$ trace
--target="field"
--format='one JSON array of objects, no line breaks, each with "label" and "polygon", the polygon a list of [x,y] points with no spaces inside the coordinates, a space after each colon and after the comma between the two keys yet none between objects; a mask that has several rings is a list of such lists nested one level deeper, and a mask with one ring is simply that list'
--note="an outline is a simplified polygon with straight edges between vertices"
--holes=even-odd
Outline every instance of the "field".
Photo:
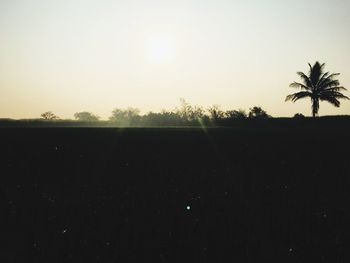
[{"label": "field", "polygon": [[0,262],[104,262],[283,262],[350,262],[350,128],[350,121],[314,121],[309,120],[300,125],[287,121],[274,125],[264,125],[260,122],[234,128],[212,128],[205,130],[198,128],[132,128],[128,129],[100,128],[0,128],[0,158],[1,170],[0,193],[0,220],[1,233]]}]

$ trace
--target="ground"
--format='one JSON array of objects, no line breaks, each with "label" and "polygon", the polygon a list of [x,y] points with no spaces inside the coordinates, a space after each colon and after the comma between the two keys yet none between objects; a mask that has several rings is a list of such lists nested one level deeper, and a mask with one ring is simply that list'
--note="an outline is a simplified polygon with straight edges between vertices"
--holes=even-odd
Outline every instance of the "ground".
[{"label": "ground", "polygon": [[265,127],[258,123],[245,128],[213,128],[206,130],[195,128],[152,129],[76,128],[0,129],[1,140],[0,147],[1,178],[0,185],[0,220],[1,233],[0,262],[192,262],[350,262],[350,164],[349,156],[350,136],[348,123],[332,126],[326,122],[315,125],[285,125]]}]

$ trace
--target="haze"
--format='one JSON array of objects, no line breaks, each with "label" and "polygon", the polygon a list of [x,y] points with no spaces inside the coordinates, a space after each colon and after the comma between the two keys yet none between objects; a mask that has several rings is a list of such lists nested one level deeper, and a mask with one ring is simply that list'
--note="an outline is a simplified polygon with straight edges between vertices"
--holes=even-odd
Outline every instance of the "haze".
[{"label": "haze", "polygon": [[[75,112],[87,110],[107,119],[114,108],[137,107],[143,113],[173,108],[179,105],[179,98],[183,97],[192,104],[204,106],[219,104],[222,109],[247,109],[256,105],[260,106],[273,116],[293,116],[297,111],[310,116],[310,100],[293,103],[284,102],[285,96],[295,91],[287,86],[293,81],[299,80],[295,71],[308,71],[307,62],[313,63],[317,60],[326,63],[326,71],[341,72],[339,79],[342,86],[350,89],[350,15],[350,0],[307,0],[268,0],[254,1],[204,0],[148,1],[76,0],[1,0],[0,5],[0,118],[37,118],[43,112],[50,110],[62,118],[71,118]],[[320,115],[350,114],[350,102],[342,100],[340,109],[321,102]],[[349,96],[349,91],[343,94]]]}]

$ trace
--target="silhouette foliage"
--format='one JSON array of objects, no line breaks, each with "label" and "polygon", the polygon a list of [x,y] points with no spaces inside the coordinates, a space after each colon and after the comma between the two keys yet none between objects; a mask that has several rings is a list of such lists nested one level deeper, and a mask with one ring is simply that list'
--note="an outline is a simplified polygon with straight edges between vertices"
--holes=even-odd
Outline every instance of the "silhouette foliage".
[{"label": "silhouette foliage", "polygon": [[294,118],[299,119],[305,118],[305,116],[301,113],[296,113],[294,116]]},{"label": "silhouette foliage", "polygon": [[45,120],[55,120],[59,119],[59,117],[55,115],[55,114],[50,111],[46,112],[45,112],[41,114],[41,118]]},{"label": "silhouette foliage", "polygon": [[74,118],[79,121],[83,121],[90,122],[97,121],[101,118],[99,116],[92,114],[94,113],[88,112],[78,112],[74,114]]},{"label": "silhouette foliage", "polygon": [[234,110],[226,111],[225,113],[225,117],[229,119],[246,119],[248,116],[244,109],[240,109],[238,110]]},{"label": "silhouette foliage", "polygon": [[294,82],[290,84],[290,87],[295,88],[300,88],[302,91],[292,94],[291,94],[286,97],[286,101],[290,101],[295,102],[300,99],[305,98],[310,98],[312,105],[312,116],[314,117],[318,115],[319,107],[319,101],[326,101],[330,103],[335,107],[339,107],[340,105],[339,99],[350,99],[339,91],[346,91],[346,89],[340,85],[339,81],[334,78],[341,74],[339,73],[334,73],[324,72],[324,68],[325,64],[321,64],[317,61],[313,66],[309,63],[309,67],[310,69],[308,75],[307,75],[302,72],[297,72],[303,82]]},{"label": "silhouette foliage", "polygon": [[[147,114],[141,115],[139,109],[130,107],[126,109],[115,108],[110,116],[109,121],[113,126],[135,126],[139,127],[146,126],[204,126],[231,125],[238,120],[248,119],[248,115],[243,109],[222,111],[219,105],[214,105],[206,109],[200,106],[193,106],[184,99],[180,98],[180,106],[172,110],[163,110],[160,112],[148,112]],[[271,117],[260,107],[256,107],[251,108],[249,114],[249,118],[255,118],[262,119]]]},{"label": "silhouette foliage", "polygon": [[175,114],[176,114],[180,117],[181,121],[184,125],[188,125],[197,124],[208,121],[209,118],[206,114],[206,112],[202,107],[198,106],[193,106],[191,105],[182,98],[180,98],[180,108],[179,108],[175,110]]},{"label": "silhouette foliage", "polygon": [[220,109],[219,105],[216,105],[216,104],[212,106],[208,109],[210,120],[211,120],[215,122],[216,122],[224,118],[225,116],[224,112]]},{"label": "silhouette foliage", "polygon": [[255,106],[252,108],[250,108],[249,117],[249,118],[262,119],[270,118],[271,116],[268,115],[261,107]]},{"label": "silhouette foliage", "polygon": [[[100,120],[100,117],[88,111],[76,112],[74,115],[75,120],[60,120],[60,125],[74,126],[89,125],[95,126],[95,125],[111,127],[148,127],[152,126],[159,127],[178,127],[191,126],[206,127],[229,126],[240,123],[240,120],[251,118],[255,118],[262,119],[271,117],[260,107],[256,106],[250,109],[249,116],[244,109],[222,111],[219,105],[214,105],[210,107],[206,108],[188,103],[186,100],[181,98],[180,101],[180,106],[172,110],[163,110],[159,112],[150,112],[141,115],[139,109],[131,107],[125,109],[119,108],[114,109],[108,121]],[[41,114],[42,119],[47,120],[57,120],[60,118],[50,111]]]},{"label": "silhouette foliage", "polygon": [[141,118],[139,109],[130,107],[126,109],[125,110],[117,108],[114,109],[110,118],[108,119],[112,122],[121,126],[130,126],[139,124]]}]

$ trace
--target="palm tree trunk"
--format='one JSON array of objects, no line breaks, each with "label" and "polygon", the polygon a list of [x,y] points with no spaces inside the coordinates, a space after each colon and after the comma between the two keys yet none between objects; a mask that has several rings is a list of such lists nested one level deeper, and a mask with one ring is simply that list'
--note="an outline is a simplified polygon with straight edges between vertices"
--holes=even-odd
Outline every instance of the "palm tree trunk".
[{"label": "palm tree trunk", "polygon": [[312,101],[312,113],[314,119],[316,116],[317,116],[319,108],[319,100],[317,98],[313,98]]}]

